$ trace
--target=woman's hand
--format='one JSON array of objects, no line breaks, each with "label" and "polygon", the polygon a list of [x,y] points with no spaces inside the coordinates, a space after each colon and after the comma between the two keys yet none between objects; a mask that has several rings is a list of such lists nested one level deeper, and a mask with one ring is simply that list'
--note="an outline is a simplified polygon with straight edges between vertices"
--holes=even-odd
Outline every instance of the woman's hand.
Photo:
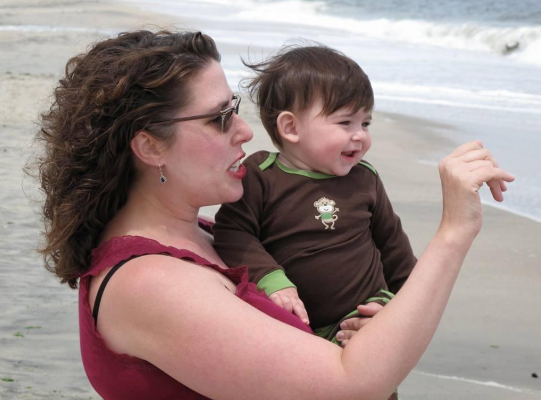
[{"label": "woman's hand", "polygon": [[[514,181],[514,176],[499,168],[496,161],[488,150],[484,149],[481,141],[472,141],[459,147],[439,163],[439,170],[442,184],[443,202],[443,215],[440,230],[451,234],[450,238],[460,241],[469,246],[481,228],[482,222],[482,212],[480,198],[478,192],[481,187],[486,182],[490,189],[493,197],[497,201],[503,201],[503,193],[508,189],[505,183]],[[341,323],[341,329],[336,336],[342,347],[346,346],[348,342],[358,331],[371,321],[371,318],[351,318]],[[363,315],[374,317],[383,307],[376,303],[358,306],[358,311]]]},{"label": "woman's hand", "polygon": [[[342,322],[340,325],[341,330],[336,334],[336,338],[340,343],[341,347],[345,347],[350,339],[358,332],[367,324],[371,321],[371,318],[351,318]],[[361,314],[367,317],[372,317],[378,313],[384,307],[378,303],[369,303],[365,305],[359,305],[356,310]]]},{"label": "woman's hand", "polygon": [[488,150],[484,149],[481,141],[472,141],[459,147],[439,163],[439,170],[442,184],[443,202],[443,214],[440,228],[449,232],[455,232],[459,234],[458,239],[464,239],[471,242],[480,230],[482,223],[482,213],[480,199],[478,192],[481,187],[486,182],[490,189],[493,197],[497,201],[503,201],[503,192],[507,190],[505,182],[514,182],[514,176],[499,168],[497,163]]}]

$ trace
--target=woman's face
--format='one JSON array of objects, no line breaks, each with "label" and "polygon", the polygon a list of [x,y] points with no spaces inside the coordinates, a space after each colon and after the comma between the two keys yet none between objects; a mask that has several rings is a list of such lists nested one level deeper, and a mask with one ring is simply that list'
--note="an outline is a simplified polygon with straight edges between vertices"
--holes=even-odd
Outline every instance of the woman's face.
[{"label": "woman's face", "polygon": [[[236,201],[242,196],[243,190],[241,180],[245,172],[244,167],[238,164],[245,155],[242,149],[242,144],[251,140],[253,136],[252,131],[238,115],[233,113],[224,134],[221,130],[221,118],[209,118],[178,122],[175,125],[175,139],[173,145],[165,152],[162,170],[167,179],[168,191],[173,190],[172,196],[180,196],[176,199],[195,207],[199,207]],[[219,63],[213,61],[196,76],[191,86],[191,99],[188,105],[174,117],[186,117],[218,112],[231,107],[233,94],[226,80],[224,72]]]}]

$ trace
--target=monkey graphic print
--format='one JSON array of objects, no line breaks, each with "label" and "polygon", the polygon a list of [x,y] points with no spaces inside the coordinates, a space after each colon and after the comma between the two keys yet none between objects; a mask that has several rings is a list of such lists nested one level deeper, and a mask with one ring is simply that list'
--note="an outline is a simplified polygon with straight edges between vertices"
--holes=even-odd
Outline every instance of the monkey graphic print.
[{"label": "monkey graphic print", "polygon": [[334,230],[335,221],[338,219],[338,216],[334,213],[339,212],[339,208],[335,207],[336,204],[334,200],[331,200],[325,197],[323,197],[313,203],[317,210],[319,214],[315,216],[315,220],[320,220],[325,227],[325,229],[329,229]]}]

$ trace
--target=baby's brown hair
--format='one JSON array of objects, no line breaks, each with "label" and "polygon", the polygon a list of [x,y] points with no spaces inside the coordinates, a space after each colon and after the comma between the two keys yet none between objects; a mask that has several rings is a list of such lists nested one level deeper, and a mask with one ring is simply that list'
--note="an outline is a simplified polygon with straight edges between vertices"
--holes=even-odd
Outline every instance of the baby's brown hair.
[{"label": "baby's brown hair", "polygon": [[361,109],[372,110],[374,106],[374,97],[372,88],[368,77],[357,63],[339,51],[320,44],[310,45],[302,45],[296,44],[283,47],[277,54],[259,63],[250,63],[244,60],[244,64],[256,73],[255,77],[243,80],[243,86],[248,92],[252,100],[258,107],[261,120],[276,147],[282,148],[282,142],[278,132],[276,123],[278,115],[283,111],[300,112],[306,111],[319,97],[323,102],[322,114],[327,116],[342,108],[348,108],[355,112]]}]

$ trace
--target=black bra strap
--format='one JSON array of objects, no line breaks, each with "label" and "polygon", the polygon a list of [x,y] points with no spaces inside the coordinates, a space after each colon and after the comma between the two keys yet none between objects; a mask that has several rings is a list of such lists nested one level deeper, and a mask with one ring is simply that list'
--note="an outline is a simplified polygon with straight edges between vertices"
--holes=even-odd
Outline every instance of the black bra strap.
[{"label": "black bra strap", "polygon": [[138,257],[140,256],[133,256],[128,259],[122,261],[115,265],[107,274],[100,285],[94,304],[93,313],[93,317],[95,322],[95,326],[97,326],[98,313],[102,296],[106,286],[109,281],[114,273],[122,266],[126,263],[134,258]]}]

